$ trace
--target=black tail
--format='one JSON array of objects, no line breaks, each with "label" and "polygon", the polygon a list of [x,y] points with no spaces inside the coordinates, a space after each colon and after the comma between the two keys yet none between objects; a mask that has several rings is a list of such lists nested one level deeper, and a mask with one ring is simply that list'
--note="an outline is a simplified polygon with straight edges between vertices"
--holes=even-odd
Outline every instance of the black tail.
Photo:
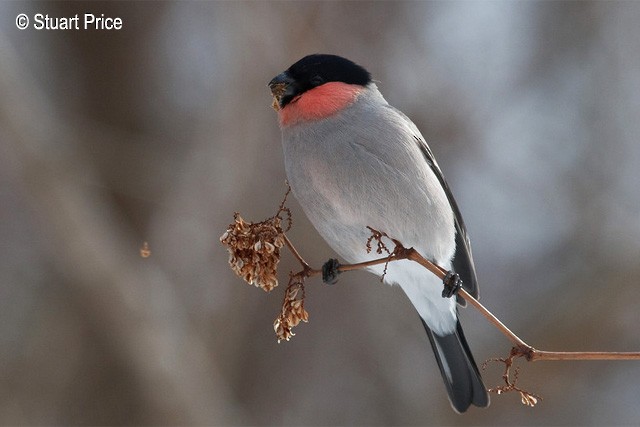
[{"label": "black tail", "polygon": [[477,367],[464,335],[459,321],[457,322],[456,331],[450,335],[439,336],[432,331],[423,320],[423,324],[434,350],[437,361],[449,395],[450,402],[455,410],[460,413],[465,412],[471,404],[481,407],[487,407],[489,403],[489,397],[483,383]]}]

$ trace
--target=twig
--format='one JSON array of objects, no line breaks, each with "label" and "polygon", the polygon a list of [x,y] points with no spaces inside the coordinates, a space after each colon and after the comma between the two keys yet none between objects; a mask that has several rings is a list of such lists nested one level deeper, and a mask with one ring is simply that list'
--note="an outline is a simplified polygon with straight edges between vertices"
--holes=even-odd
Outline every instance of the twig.
[{"label": "twig", "polygon": [[[640,360],[640,352],[559,352],[538,350],[528,344],[514,333],[476,299],[462,288],[457,293],[474,307],[493,325],[514,344],[512,351],[513,357],[523,357],[528,361],[555,360]],[[423,257],[420,253],[413,248],[406,248],[398,241],[375,229],[368,227],[375,234],[374,238],[388,237],[396,246],[389,256],[354,264],[342,264],[337,269],[341,272],[358,270],[376,265],[385,264],[403,259],[407,259],[416,262],[427,269],[441,279],[445,278],[449,271]],[[322,271],[311,268],[307,262],[302,258],[289,239],[284,235],[286,245],[302,266],[306,277],[311,277],[321,275]]]},{"label": "twig", "polygon": [[482,368],[484,371],[487,367],[489,362],[498,362],[504,364],[505,368],[502,377],[505,385],[489,388],[487,391],[492,393],[501,394],[509,392],[516,391],[520,393],[522,404],[527,406],[534,407],[542,397],[536,394],[532,393],[517,386],[517,384],[519,377],[519,367],[516,367],[513,373],[513,379],[511,379],[511,368],[516,357],[520,357],[518,350],[514,347],[507,358],[493,358],[486,361],[482,364]]},{"label": "twig", "polygon": [[[221,243],[227,247],[231,255],[229,263],[237,274],[250,284],[254,284],[255,271],[263,271],[266,265],[275,266],[280,258],[280,253],[269,249],[286,246],[303,268],[297,273],[290,272],[290,278],[283,302],[281,312],[274,322],[274,328],[279,342],[290,339],[294,335],[291,329],[303,321],[308,321],[308,314],[304,308],[304,283],[306,278],[326,274],[325,270],[331,271],[330,277],[334,277],[335,268],[339,272],[358,270],[384,264],[380,280],[384,280],[390,262],[401,260],[408,260],[418,263],[443,281],[445,291],[452,273],[425,258],[414,248],[405,248],[401,242],[389,236],[384,232],[368,227],[371,234],[365,243],[367,253],[374,251],[373,242],[376,241],[375,252],[380,255],[386,252],[387,256],[359,263],[340,265],[334,258],[321,269],[313,269],[304,259],[286,235],[292,224],[292,216],[290,210],[284,205],[291,190],[290,186],[276,215],[259,223],[246,223],[236,212],[235,221],[220,238]],[[505,367],[503,375],[504,384],[487,390],[499,394],[516,391],[520,394],[522,404],[532,407],[536,405],[541,397],[517,386],[519,368],[511,369],[516,358],[524,358],[528,361],[547,360],[640,360],[640,352],[557,352],[537,350],[523,341],[477,300],[463,288],[459,288],[456,293],[473,306],[493,325],[514,344],[507,358],[492,358],[483,364],[483,370],[490,361],[503,363]],[[258,283],[266,291],[277,285],[277,279],[267,275],[262,284]],[[260,249],[265,247],[271,263],[260,262],[261,256],[255,256]],[[281,226],[282,213],[286,214],[288,226],[284,231]],[[275,242],[262,242],[263,236],[270,236]],[[393,242],[394,247],[391,252],[384,239]],[[246,248],[253,248],[253,253],[246,254]],[[443,296],[452,296],[448,293],[443,292]],[[333,281],[323,276],[323,280]],[[266,284],[270,285],[269,289],[265,289]]]},{"label": "twig", "polygon": [[556,360],[640,360],[640,352],[558,352],[538,350],[531,348],[530,352],[527,356],[527,361]]},{"label": "twig", "polygon": [[292,243],[288,238],[284,232],[283,236],[286,246],[288,247],[292,254],[298,261],[302,266],[305,273],[305,277],[309,277],[314,276],[320,273],[322,273],[317,270],[317,274],[302,257]]},{"label": "twig", "polygon": [[526,348],[531,350],[535,350],[523,341],[505,325],[494,315],[476,299],[465,290],[461,288],[458,292],[466,301],[472,305],[492,324],[514,344],[519,348]]}]

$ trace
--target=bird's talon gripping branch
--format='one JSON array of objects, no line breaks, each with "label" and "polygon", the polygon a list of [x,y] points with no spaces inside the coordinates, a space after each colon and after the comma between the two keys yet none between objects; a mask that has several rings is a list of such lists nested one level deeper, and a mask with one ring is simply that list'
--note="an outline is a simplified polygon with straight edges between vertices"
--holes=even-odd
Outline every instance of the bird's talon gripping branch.
[{"label": "bird's talon gripping branch", "polygon": [[331,259],[323,264],[322,269],[322,279],[325,284],[333,285],[333,284],[337,283],[340,272],[338,269],[340,265],[337,259]]},{"label": "bird's talon gripping branch", "polygon": [[443,280],[444,288],[442,292],[442,298],[450,298],[456,294],[457,294],[458,290],[462,288],[462,281],[459,275],[449,270]]}]

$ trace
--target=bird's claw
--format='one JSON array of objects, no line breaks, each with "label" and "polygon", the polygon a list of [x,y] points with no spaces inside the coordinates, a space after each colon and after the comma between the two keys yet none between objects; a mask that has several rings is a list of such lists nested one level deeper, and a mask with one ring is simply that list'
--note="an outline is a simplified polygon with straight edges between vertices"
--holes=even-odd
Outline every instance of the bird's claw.
[{"label": "bird's claw", "polygon": [[331,285],[337,283],[340,272],[338,269],[340,265],[337,259],[331,259],[323,264],[322,269],[322,279],[325,284],[329,284]]},{"label": "bird's claw", "polygon": [[450,271],[449,270],[443,280],[444,288],[442,292],[442,298],[450,298],[455,295],[462,286],[462,281],[459,275]]}]

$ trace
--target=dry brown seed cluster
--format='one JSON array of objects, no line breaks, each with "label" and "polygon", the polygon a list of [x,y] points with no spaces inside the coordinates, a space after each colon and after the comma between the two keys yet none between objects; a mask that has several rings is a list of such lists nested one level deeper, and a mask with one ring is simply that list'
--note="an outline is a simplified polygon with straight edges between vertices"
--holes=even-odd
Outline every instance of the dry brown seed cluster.
[{"label": "dry brown seed cluster", "polygon": [[497,362],[505,365],[504,373],[502,377],[506,385],[490,388],[486,391],[500,395],[504,393],[515,391],[519,392],[521,397],[521,403],[526,406],[534,407],[543,398],[540,396],[529,392],[517,386],[520,369],[516,366],[511,376],[511,370],[515,358],[523,356],[520,350],[517,347],[513,347],[508,358],[492,358],[485,361],[482,365],[482,369],[485,370],[490,362]]},{"label": "dry brown seed cluster", "polygon": [[366,249],[368,254],[372,251],[372,247],[371,243],[375,240],[377,245],[376,250],[376,254],[382,254],[384,250],[387,254],[391,255],[392,253],[387,247],[383,241],[383,237],[389,238],[389,236],[385,233],[377,230],[369,226],[365,227],[371,232],[371,236],[367,239],[366,244]]},{"label": "dry brown seed cluster", "polygon": [[278,285],[277,274],[277,266],[280,260],[280,249],[285,244],[283,231],[281,225],[281,220],[278,215],[258,223],[245,222],[236,211],[234,215],[234,221],[220,238],[221,243],[226,246],[229,253],[229,264],[234,272],[245,281],[268,292]]},{"label": "dry brown seed cluster", "polygon": [[538,403],[538,397],[525,391],[520,391],[521,397],[521,401],[523,405],[533,407]]},{"label": "dry brown seed cluster", "polygon": [[279,83],[274,85],[271,90],[272,90],[273,97],[272,108],[277,111],[281,110],[280,109],[280,103],[281,99],[284,95],[286,88],[286,84],[282,83]]},{"label": "dry brown seed cluster", "polygon": [[296,275],[292,275],[286,290],[280,315],[274,322],[274,330],[278,339],[278,343],[283,340],[289,341],[291,337],[295,335],[292,331],[292,328],[298,325],[301,321],[308,322],[308,313],[304,308],[305,289],[304,288],[304,279],[300,276]]}]

